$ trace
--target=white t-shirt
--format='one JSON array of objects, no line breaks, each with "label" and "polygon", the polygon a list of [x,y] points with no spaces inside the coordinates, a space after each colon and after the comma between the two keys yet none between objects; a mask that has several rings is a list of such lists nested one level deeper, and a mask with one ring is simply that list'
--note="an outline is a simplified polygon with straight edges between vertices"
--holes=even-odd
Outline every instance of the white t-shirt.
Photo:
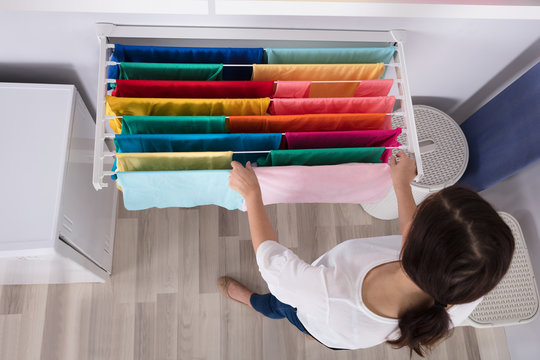
[{"label": "white t-shirt", "polygon": [[[367,273],[378,265],[399,260],[401,245],[401,235],[348,240],[338,245],[314,261],[311,265],[303,261],[289,249],[274,241],[264,241],[257,250],[256,259],[262,276],[267,283],[272,294],[282,302],[297,308],[298,318],[309,333],[328,347],[347,349],[367,348],[399,337],[398,320],[377,315],[368,309],[363,302],[361,295],[362,283]],[[448,311],[453,324],[458,325],[468,316],[482,299],[471,303],[451,306]]]}]

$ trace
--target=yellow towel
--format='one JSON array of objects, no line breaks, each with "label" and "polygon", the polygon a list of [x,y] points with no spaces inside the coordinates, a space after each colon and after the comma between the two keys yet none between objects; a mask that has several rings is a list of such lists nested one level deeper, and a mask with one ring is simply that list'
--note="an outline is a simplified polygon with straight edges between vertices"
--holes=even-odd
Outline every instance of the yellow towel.
[{"label": "yellow towel", "polygon": [[[314,81],[351,80],[371,80],[381,78],[385,70],[384,62],[376,64],[287,64],[283,65],[273,64],[254,64],[252,79],[259,81],[278,80],[299,81],[310,80]],[[352,97],[359,83],[315,83],[311,85],[310,97]]]},{"label": "yellow towel", "polygon": [[190,170],[231,169],[230,164],[232,160],[232,151],[224,152],[192,152],[148,153],[116,153],[118,171],[145,171]]},{"label": "yellow towel", "polygon": [[[270,98],[236,99],[237,98],[225,99],[212,99],[182,98],[178,99],[174,98],[131,98],[107,96],[106,111],[107,115],[121,116],[125,115],[140,116],[216,116],[223,115],[227,116],[234,115],[265,115],[270,103]],[[122,125],[121,119],[110,119],[110,126],[115,132],[120,133]]]}]

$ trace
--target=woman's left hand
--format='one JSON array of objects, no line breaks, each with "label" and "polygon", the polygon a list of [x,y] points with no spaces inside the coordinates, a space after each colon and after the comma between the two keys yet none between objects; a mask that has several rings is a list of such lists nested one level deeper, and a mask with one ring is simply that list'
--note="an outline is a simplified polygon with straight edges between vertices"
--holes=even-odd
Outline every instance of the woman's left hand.
[{"label": "woman's left hand", "polygon": [[245,200],[252,197],[261,195],[260,185],[259,185],[257,177],[252,167],[250,162],[248,161],[245,168],[241,163],[235,161],[231,162],[232,169],[230,173],[229,180],[229,187],[243,196]]}]

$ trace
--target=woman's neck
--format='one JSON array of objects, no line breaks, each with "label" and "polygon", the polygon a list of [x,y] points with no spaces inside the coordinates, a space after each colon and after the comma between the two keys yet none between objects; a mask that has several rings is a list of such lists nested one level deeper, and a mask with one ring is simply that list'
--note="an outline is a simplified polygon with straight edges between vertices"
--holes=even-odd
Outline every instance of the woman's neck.
[{"label": "woman's neck", "polygon": [[430,306],[433,302],[432,297],[420,289],[407,275],[402,268],[400,260],[395,262],[387,263],[373,269],[367,274],[363,284],[362,297],[365,304],[370,310],[379,315],[391,318],[400,318],[406,311],[419,306]]},{"label": "woman's neck", "polygon": [[419,306],[429,307],[433,302],[433,298],[417,286],[404,271],[399,261],[399,267],[394,271],[393,278],[388,281],[395,283],[396,294],[400,300],[401,299],[398,313],[400,318],[406,311]]}]

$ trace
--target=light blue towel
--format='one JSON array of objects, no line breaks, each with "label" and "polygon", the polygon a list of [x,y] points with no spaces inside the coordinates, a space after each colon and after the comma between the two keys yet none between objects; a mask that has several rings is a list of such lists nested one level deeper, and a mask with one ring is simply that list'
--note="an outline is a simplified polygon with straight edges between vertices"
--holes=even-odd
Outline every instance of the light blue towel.
[{"label": "light blue towel", "polygon": [[197,170],[195,171],[142,171],[118,172],[118,184],[122,189],[125,208],[129,210],[140,210],[155,207],[159,208],[174,207],[192,207],[202,205],[217,205],[230,210],[241,209],[243,204],[243,197],[228,187],[229,170]]},{"label": "light blue towel", "polygon": [[265,51],[269,64],[351,64],[389,62],[394,54],[395,50],[394,46],[370,48],[267,48]]}]

